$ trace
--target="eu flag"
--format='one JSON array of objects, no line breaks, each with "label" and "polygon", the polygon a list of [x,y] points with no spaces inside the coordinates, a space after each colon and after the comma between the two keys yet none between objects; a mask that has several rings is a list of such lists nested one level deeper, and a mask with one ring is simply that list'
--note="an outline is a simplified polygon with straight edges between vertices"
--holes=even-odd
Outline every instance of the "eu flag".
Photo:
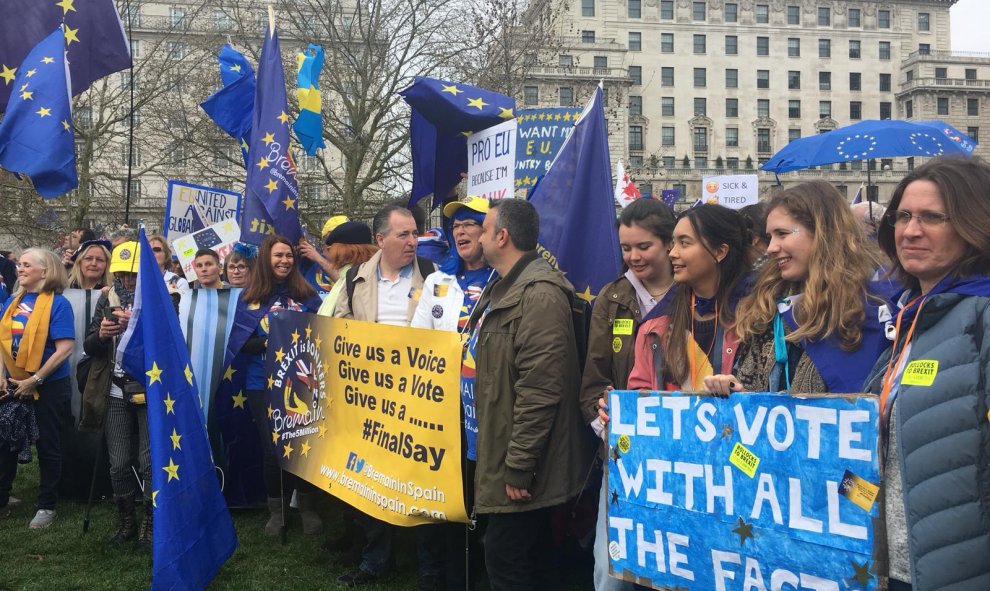
[{"label": "eu flag", "polygon": [[426,77],[417,77],[412,85],[399,93],[412,108],[410,131],[414,172],[410,206],[429,194],[433,194],[433,207],[438,206],[461,179],[460,174],[468,170],[466,135],[491,127],[514,117],[515,100],[511,97],[478,87]]},{"label": "eu flag", "polygon": [[30,49],[64,21],[67,58],[71,72],[71,87],[73,96],[83,93],[96,80],[130,66],[131,60],[128,42],[113,0],[2,0],[0,15],[0,112],[4,111],[10,97],[20,92],[19,85],[14,83],[14,75],[26,69],[21,65]]},{"label": "eu flag", "polygon": [[303,236],[298,214],[298,190],[295,165],[289,150],[290,130],[285,80],[277,33],[273,28],[265,36],[259,62],[254,114],[252,126],[243,218],[241,226],[241,242],[260,244],[267,234],[276,233],[283,235],[295,244]]},{"label": "eu flag", "polygon": [[602,105],[602,90],[599,86],[546,174],[535,187],[529,199],[538,211],[540,218],[539,246],[549,252],[559,269],[565,272],[579,297],[590,302],[606,283],[616,279],[622,266],[616,226],[616,214],[613,196],[606,122]]},{"label": "eu flag", "polygon": [[239,141],[247,164],[247,148],[250,135],[254,106],[256,83],[254,71],[246,58],[229,44],[224,44],[218,57],[221,79],[224,86],[204,101],[200,106],[220,128]]},{"label": "eu flag", "polygon": [[237,546],[235,528],[219,487],[187,349],[172,302],[142,226],[140,233],[138,284],[130,323],[118,347],[117,360],[129,375],[146,376],[147,412],[152,464],[152,500],[154,507],[152,590],[204,589]]},{"label": "eu flag", "polygon": [[59,26],[32,49],[21,64],[12,84],[18,90],[7,106],[7,111],[0,125],[0,167],[30,177],[36,190],[45,198],[53,198],[78,186],[75,164],[75,148],[69,92],[69,74],[64,55],[65,39],[63,27]]}]

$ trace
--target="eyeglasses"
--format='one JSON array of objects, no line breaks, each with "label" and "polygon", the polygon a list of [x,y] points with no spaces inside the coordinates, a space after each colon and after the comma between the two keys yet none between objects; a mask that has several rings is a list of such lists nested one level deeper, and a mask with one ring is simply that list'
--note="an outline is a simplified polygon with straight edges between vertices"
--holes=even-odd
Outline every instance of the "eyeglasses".
[{"label": "eyeglasses", "polygon": [[164,250],[162,247],[158,246],[153,246],[155,247],[152,247],[153,252],[157,253],[161,253],[165,251]]},{"label": "eyeglasses", "polygon": [[453,231],[463,228],[464,229],[468,229],[481,226],[482,225],[473,220],[463,220],[465,221],[454,222],[451,227]]},{"label": "eyeglasses", "polygon": [[951,218],[942,212],[924,211],[914,214],[912,212],[904,210],[898,210],[893,212],[888,213],[884,217],[888,225],[892,227],[902,226],[907,226],[913,217],[921,226],[928,227],[936,227],[942,225]]},{"label": "eyeglasses", "polygon": [[248,269],[248,266],[244,264],[230,264],[232,265],[228,265],[227,270],[230,271],[244,271]]}]

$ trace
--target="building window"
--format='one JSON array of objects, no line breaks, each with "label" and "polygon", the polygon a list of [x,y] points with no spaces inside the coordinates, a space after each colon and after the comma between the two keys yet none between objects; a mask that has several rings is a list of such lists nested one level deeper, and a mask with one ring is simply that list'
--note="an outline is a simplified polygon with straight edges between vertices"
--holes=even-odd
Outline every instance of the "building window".
[{"label": "building window", "polygon": [[706,18],[706,2],[702,1],[694,1],[692,4],[692,19],[695,21],[704,21]]},{"label": "building window", "polygon": [[705,152],[708,150],[707,133],[707,128],[703,127],[694,128],[694,150]]},{"label": "building window", "polygon": [[666,20],[673,20],[674,16],[674,0],[661,0],[660,5],[660,18]]},{"label": "building window", "polygon": [[858,40],[849,40],[849,59],[860,59],[861,55],[861,42]]},{"label": "building window", "polygon": [[629,150],[643,150],[643,130],[642,126],[629,126]]},{"label": "building window", "polygon": [[905,72],[906,77],[906,81],[909,82],[913,81],[914,77],[914,72],[913,70],[909,70]]},{"label": "building window", "polygon": [[694,68],[693,78],[695,87],[706,87],[707,81],[706,68]]},{"label": "building window", "polygon": [[769,117],[770,113],[770,99],[757,99],[757,117]]},{"label": "building window", "polygon": [[891,92],[891,74],[887,73],[881,73],[879,76],[879,90],[883,92]]},{"label": "building window", "polygon": [[819,90],[831,90],[831,72],[827,71],[819,71]]},{"label": "building window", "polygon": [[930,55],[931,51],[931,45],[926,43],[920,43],[918,53],[921,55]]},{"label": "building window", "polygon": [[905,117],[909,119],[913,117],[913,100],[909,100],[905,102]]},{"label": "building window", "polygon": [[536,86],[524,86],[524,104],[531,106],[539,104],[539,88]]},{"label": "building window", "polygon": [[738,88],[738,69],[726,69],[725,74],[726,88]]},{"label": "building window", "polygon": [[674,33],[661,33],[661,52],[666,53],[674,53]]},{"label": "building window", "polygon": [[594,17],[596,13],[595,12],[595,0],[581,0],[581,8],[583,17]]},{"label": "building window", "polygon": [[769,56],[769,37],[757,36],[757,56]]},{"label": "building window", "polygon": [[632,85],[642,85],[642,66],[628,66],[628,74]]},{"label": "building window", "polygon": [[725,131],[726,145],[728,147],[738,147],[739,143],[739,137],[738,128],[734,127],[727,127]]},{"label": "building window", "polygon": [[215,26],[218,31],[230,31],[233,27],[233,20],[227,12],[223,9],[214,9],[214,22]]},{"label": "building window", "polygon": [[975,98],[967,98],[967,116],[979,116],[979,99]]},{"label": "building window", "polygon": [[892,104],[889,102],[880,102],[880,120],[888,119],[892,119]]},{"label": "building window", "polygon": [[674,86],[674,67],[661,67],[661,85],[670,87]]},{"label": "building window", "polygon": [[801,138],[801,128],[788,128],[788,141],[789,143],[793,141]]},{"label": "building window", "polygon": [[186,12],[184,8],[175,7],[171,7],[169,11],[169,22],[172,28],[179,29],[186,29],[188,22],[186,18]]},{"label": "building window", "polygon": [[769,89],[769,70],[757,70],[757,89]]},{"label": "building window", "polygon": [[700,97],[696,97],[694,100],[694,116],[707,116],[707,102],[706,98]]},{"label": "building window", "polygon": [[937,115],[949,115],[949,99],[945,97],[938,97],[937,100]]},{"label": "building window", "polygon": [[788,57],[800,57],[800,38],[788,38],[787,42],[788,50]]},{"label": "building window", "polygon": [[862,120],[862,103],[859,101],[851,101],[849,104],[850,120]]},{"label": "building window", "polygon": [[819,101],[819,114],[820,118],[830,118],[832,113],[831,108],[831,101]]},{"label": "building window", "polygon": [[739,157],[728,157],[726,160],[726,167],[730,170],[739,170]]},{"label": "building window", "polygon": [[665,117],[671,117],[675,116],[675,97],[661,97],[661,115]]},{"label": "building window", "polygon": [[702,34],[694,34],[693,37],[693,46],[694,54],[706,54],[706,35]]},{"label": "building window", "polygon": [[569,68],[573,66],[573,56],[565,54],[560,54],[558,59],[558,63],[561,68]]},{"label": "building window", "polygon": [[628,37],[628,49],[631,51],[641,51],[641,32],[629,32]]},{"label": "building window", "polygon": [[734,35],[726,35],[725,40],[725,55],[738,55],[738,37]]},{"label": "building window", "polygon": [[879,41],[879,60],[890,60],[891,50],[891,45],[889,41]]},{"label": "building window", "polygon": [[641,0],[628,0],[628,18],[641,18]]},{"label": "building window", "polygon": [[630,155],[628,161],[630,168],[641,168],[643,165],[643,157],[640,155]]},{"label": "building window", "polygon": [[861,73],[855,72],[851,72],[849,75],[849,87],[850,91],[861,91]]},{"label": "building window", "polygon": [[938,79],[943,80],[947,78],[947,68],[943,67],[935,67],[935,78]]},{"label": "building window", "polygon": [[792,5],[787,5],[787,25],[800,25],[800,6]]},{"label": "building window", "polygon": [[726,98],[726,118],[737,118],[739,113],[738,108],[738,98]]},{"label": "building window", "polygon": [[965,80],[972,81],[977,80],[977,70],[974,68],[965,68]]},{"label": "building window", "polygon": [[186,51],[187,47],[185,42],[168,42],[168,55],[169,59],[178,60],[184,59],[186,55]]},{"label": "building window", "polygon": [[[142,181],[139,179],[132,179],[130,182],[130,195],[132,203],[139,202],[142,196]],[[123,196],[127,193],[128,185],[126,179],[121,182],[121,195]]]},{"label": "building window", "polygon": [[673,169],[676,165],[676,160],[674,156],[664,156],[661,160],[664,167],[668,169]]},{"label": "building window", "polygon": [[765,4],[757,4],[755,13],[756,23],[761,24],[765,24],[769,23],[769,5]]},{"label": "building window", "polygon": [[930,31],[930,13],[924,12],[918,12],[918,31]]},{"label": "building window", "polygon": [[878,10],[878,29],[890,29],[890,10]]},{"label": "building window", "polygon": [[788,71],[788,90],[796,90],[800,89],[801,85],[801,75],[800,71]]},{"label": "building window", "polygon": [[773,152],[770,140],[770,128],[757,128],[757,150],[761,153],[769,153]]},{"label": "building window", "polygon": [[559,87],[559,102],[560,106],[573,106],[573,88],[569,87]]},{"label": "building window", "polygon": [[726,3],[724,10],[724,18],[725,22],[729,23],[733,23],[738,22],[738,3]]},{"label": "building window", "polygon": [[818,45],[819,49],[819,58],[830,58],[831,54],[831,39],[819,39]]},{"label": "building window", "polygon": [[979,127],[967,127],[967,135],[975,142],[979,143]]},{"label": "building window", "polygon": [[599,56],[597,55],[593,57],[593,68],[597,70],[602,70],[608,68],[608,56]]},{"label": "building window", "polygon": [[583,30],[581,33],[581,39],[582,43],[592,44],[595,43],[596,37],[595,31]]},{"label": "building window", "polygon": [[857,8],[848,9],[847,25],[850,27],[861,27],[861,10]]},{"label": "building window", "polygon": [[671,146],[675,145],[675,127],[671,126],[665,126],[661,128],[661,145],[666,146]]},{"label": "building window", "polygon": [[788,105],[788,114],[789,118],[794,119],[800,119],[801,115],[801,100],[789,100]]},{"label": "building window", "polygon": [[628,112],[629,116],[642,116],[642,96],[630,95],[628,105]]},{"label": "building window", "polygon": [[818,26],[831,26],[831,9],[828,7],[818,7]]}]

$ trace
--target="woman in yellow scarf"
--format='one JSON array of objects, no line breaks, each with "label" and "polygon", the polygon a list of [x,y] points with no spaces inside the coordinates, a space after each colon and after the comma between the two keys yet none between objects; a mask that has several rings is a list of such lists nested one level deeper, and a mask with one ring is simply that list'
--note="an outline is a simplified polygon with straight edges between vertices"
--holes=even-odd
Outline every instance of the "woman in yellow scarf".
[{"label": "woman in yellow scarf", "polygon": [[[40,474],[40,487],[37,504],[38,510],[28,527],[35,529],[47,527],[54,522],[57,489],[61,474],[61,430],[72,421],[71,408],[71,391],[68,359],[73,349],[74,339],[74,319],[70,304],[61,294],[67,284],[66,270],[54,252],[38,248],[24,250],[17,264],[18,288],[4,304],[0,322],[0,396],[11,396],[33,401],[39,432],[37,446]],[[11,489],[17,470],[17,455],[15,451],[0,448],[0,517],[10,512],[7,506]]]}]

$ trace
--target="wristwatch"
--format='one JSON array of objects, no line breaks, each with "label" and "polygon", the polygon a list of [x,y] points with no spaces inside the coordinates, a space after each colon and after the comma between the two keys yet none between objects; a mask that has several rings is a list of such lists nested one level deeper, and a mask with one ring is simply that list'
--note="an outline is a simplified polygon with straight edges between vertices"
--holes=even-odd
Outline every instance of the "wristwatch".
[{"label": "wristwatch", "polygon": [[44,383],[44,378],[42,378],[36,374],[32,376],[36,382],[36,384],[40,386]]}]

